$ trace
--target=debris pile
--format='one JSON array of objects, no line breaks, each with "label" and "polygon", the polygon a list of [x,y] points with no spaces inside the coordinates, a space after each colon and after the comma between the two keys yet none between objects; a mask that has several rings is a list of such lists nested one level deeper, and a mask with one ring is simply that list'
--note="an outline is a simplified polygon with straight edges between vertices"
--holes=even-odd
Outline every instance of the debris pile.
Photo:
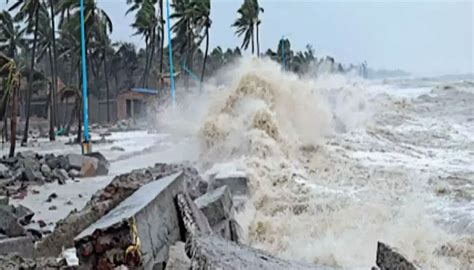
[{"label": "debris pile", "polygon": [[42,184],[56,181],[60,184],[65,184],[66,180],[81,177],[90,177],[107,174],[110,164],[101,153],[92,153],[86,156],[78,154],[59,155],[49,154],[44,155],[30,151],[19,152],[15,157],[3,157],[0,161],[0,195],[7,196],[16,196],[19,198],[25,197],[27,191],[25,187],[29,184]]}]

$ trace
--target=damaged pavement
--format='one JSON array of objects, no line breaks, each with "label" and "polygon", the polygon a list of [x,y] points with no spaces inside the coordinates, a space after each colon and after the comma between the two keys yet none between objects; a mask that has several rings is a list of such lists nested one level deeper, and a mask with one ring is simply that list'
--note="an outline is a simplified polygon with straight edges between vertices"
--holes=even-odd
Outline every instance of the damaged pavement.
[{"label": "damaged pavement", "polygon": [[[8,204],[8,198],[1,197],[0,214],[2,218],[0,236],[8,231],[3,228],[9,228],[9,238],[0,239],[0,269],[204,269],[335,269],[328,267],[308,264],[281,259],[243,244],[242,231],[234,214],[243,207],[236,204],[249,196],[248,179],[244,176],[226,178],[221,176],[205,180],[201,177],[196,169],[187,164],[157,164],[152,167],[116,176],[104,189],[97,191],[82,210],[72,212],[65,218],[58,222],[54,231],[42,239],[35,239],[33,235],[26,232],[22,225],[28,223],[34,213],[25,209],[16,209]],[[419,269],[402,255],[394,249],[382,243],[378,243],[378,251],[375,269]],[[74,249],[78,260],[78,264],[63,254]],[[83,164],[83,160],[72,160],[72,164]]]}]

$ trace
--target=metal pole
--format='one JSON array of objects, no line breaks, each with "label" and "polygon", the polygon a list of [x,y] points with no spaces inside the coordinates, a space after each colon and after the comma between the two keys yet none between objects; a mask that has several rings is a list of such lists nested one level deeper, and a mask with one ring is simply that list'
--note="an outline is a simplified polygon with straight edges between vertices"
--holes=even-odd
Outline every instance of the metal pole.
[{"label": "metal pole", "polygon": [[169,55],[170,75],[170,93],[172,101],[172,104],[175,105],[175,92],[174,75],[174,71],[172,55],[172,40],[171,35],[170,14],[170,5],[169,0],[166,1],[167,9],[167,23],[168,39]]},{"label": "metal pole", "polygon": [[90,151],[89,144],[89,138],[88,115],[88,108],[87,85],[87,77],[86,56],[85,33],[84,10],[84,0],[80,0],[80,9],[81,31],[81,45],[82,67],[82,86],[83,94],[82,92],[83,98],[83,122],[84,134],[83,153],[87,153]]}]

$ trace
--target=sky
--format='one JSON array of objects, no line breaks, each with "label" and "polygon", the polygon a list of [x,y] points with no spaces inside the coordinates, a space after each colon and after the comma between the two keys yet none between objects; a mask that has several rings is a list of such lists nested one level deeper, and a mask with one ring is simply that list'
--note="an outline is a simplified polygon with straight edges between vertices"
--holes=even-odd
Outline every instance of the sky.
[{"label": "sky", "polygon": [[[269,47],[275,50],[279,39],[284,35],[290,40],[293,49],[304,49],[307,44],[311,44],[316,51],[317,56],[332,55],[338,62],[355,64],[366,61],[371,68],[400,69],[420,75],[435,75],[465,73],[474,73],[474,0],[408,0],[364,0],[260,0],[260,5],[265,9],[261,17],[260,46],[263,53]],[[242,40],[234,35],[235,30],[230,26],[237,17],[237,10],[243,0],[211,0],[211,13],[212,25],[210,33],[210,48],[217,46],[224,48],[240,46]],[[114,24],[112,39],[130,41],[143,48],[144,42],[139,36],[133,36],[134,31],[130,26],[134,18],[134,14],[124,15],[127,9],[126,0],[97,0],[99,6],[106,10],[111,17]]]}]

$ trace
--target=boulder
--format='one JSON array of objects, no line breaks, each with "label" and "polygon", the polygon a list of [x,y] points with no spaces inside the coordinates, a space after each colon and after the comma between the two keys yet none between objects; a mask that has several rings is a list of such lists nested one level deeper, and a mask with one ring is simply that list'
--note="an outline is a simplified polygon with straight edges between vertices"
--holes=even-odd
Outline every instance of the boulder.
[{"label": "boulder", "polygon": [[13,213],[12,214],[12,209],[8,206],[4,207],[0,207],[0,231],[1,231],[5,234],[10,237],[14,237],[21,236],[25,235],[25,231],[23,227],[19,224],[17,216]]},{"label": "boulder", "polygon": [[[67,157],[62,155],[60,155],[56,157],[57,165],[55,168],[61,168],[67,170],[71,169],[70,168],[70,165]],[[52,169],[54,169],[53,167]]]},{"label": "boulder", "polygon": [[245,173],[236,172],[229,174],[224,173],[220,173],[211,178],[210,184],[209,186],[209,190],[213,190],[221,187],[227,185],[233,197],[234,196],[238,195],[245,196],[249,195],[248,179]]},{"label": "boulder", "polygon": [[24,226],[27,225],[31,222],[32,217],[34,216],[34,212],[28,208],[22,205],[18,205],[14,206],[9,206],[11,207],[11,211],[17,218],[19,223]]},{"label": "boulder", "polygon": [[67,168],[62,167],[67,170],[72,169],[80,170],[82,167],[84,160],[84,156],[80,154],[69,154],[66,156],[67,162]]},{"label": "boulder", "polygon": [[34,170],[38,170],[40,169],[40,165],[39,161],[34,158],[28,157],[26,157],[20,161],[22,165],[25,169],[28,168],[30,168]]},{"label": "boulder", "polygon": [[122,152],[126,150],[122,147],[118,146],[112,146],[110,150],[113,151],[121,151]]},{"label": "boulder", "polygon": [[69,177],[74,178],[76,178],[80,176],[80,172],[78,170],[72,169],[68,172]]},{"label": "boulder", "polygon": [[90,157],[98,160],[98,165],[96,175],[103,176],[103,175],[107,175],[110,167],[110,163],[107,160],[101,153],[97,152],[93,152],[86,155],[88,157]]},{"label": "boulder", "polygon": [[[33,257],[34,251],[34,240],[32,237],[28,236],[20,236],[22,237],[17,237],[4,239],[0,240],[0,255],[15,253],[23,257],[29,258]],[[18,268],[21,269],[25,269],[23,268]]]},{"label": "boulder", "polygon": [[55,168],[60,168],[61,166],[60,160],[52,154],[49,154],[45,155],[45,164],[52,170],[57,169]]},{"label": "boulder", "polygon": [[26,151],[18,152],[16,155],[18,158],[23,159],[29,158],[36,159],[37,154],[33,151],[32,150],[28,150]]},{"label": "boulder", "polygon": [[[195,202],[199,208],[204,214],[209,222],[210,226],[213,227],[227,220],[233,216],[233,204],[231,194],[227,186],[223,186],[206,194],[196,199]],[[224,227],[228,227],[228,225]]]},{"label": "boulder", "polygon": [[42,174],[39,170],[32,167],[25,167],[24,172],[24,179],[30,182],[44,182],[45,179]]},{"label": "boulder", "polygon": [[99,162],[97,159],[93,158],[89,158],[85,160],[84,159],[79,175],[82,177],[93,177],[97,176],[98,167]]},{"label": "boulder", "polygon": [[5,206],[9,204],[9,197],[5,195],[0,195],[0,207]]},{"label": "boulder", "polygon": [[43,175],[47,180],[51,180],[52,177],[53,179],[52,171],[48,165],[46,164],[42,164],[40,169]]},{"label": "boulder", "polygon": [[381,242],[377,242],[377,248],[376,265],[382,270],[415,270],[420,269],[411,262],[397,250]]},{"label": "boulder", "polygon": [[68,178],[68,174],[66,170],[61,168],[62,169],[55,169],[53,172],[53,177],[58,180],[58,183],[63,185]]},{"label": "boulder", "polygon": [[0,164],[0,178],[5,178],[3,179],[11,177],[10,170],[10,168],[1,163]]}]

